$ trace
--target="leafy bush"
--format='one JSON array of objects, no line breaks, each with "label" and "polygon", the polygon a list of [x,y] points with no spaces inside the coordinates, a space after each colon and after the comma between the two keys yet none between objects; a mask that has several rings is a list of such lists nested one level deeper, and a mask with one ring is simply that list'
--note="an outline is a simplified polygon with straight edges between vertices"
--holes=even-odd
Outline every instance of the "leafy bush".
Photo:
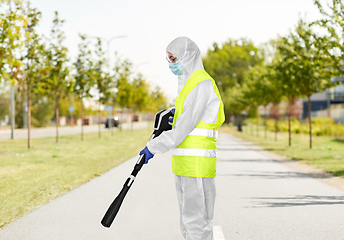
[{"label": "leafy bush", "polygon": [[[257,124],[257,118],[248,118],[244,120],[242,124],[246,126],[247,125],[249,125],[249,123],[253,124]],[[264,125],[264,119],[260,118],[258,118],[258,124],[260,125]]]},{"label": "leafy bush", "polygon": [[335,123],[333,119],[328,117],[324,118],[318,117],[313,117],[312,120],[312,124],[326,125],[327,124],[335,124]]},{"label": "leafy bush", "polygon": [[275,120],[273,119],[268,119],[266,122],[267,129],[271,131],[275,131]]},{"label": "leafy bush", "polygon": [[[312,119],[312,134],[316,136],[322,136],[324,135],[340,137],[344,136],[344,125],[339,123],[337,125],[332,118],[321,118],[317,117]],[[296,134],[300,133],[309,134],[309,123],[300,123],[297,119],[293,118],[291,120],[291,132]],[[287,132],[289,128],[288,121],[278,121],[277,127],[278,131],[283,131]],[[266,121],[267,129],[271,131],[275,131],[275,119],[269,119]],[[246,119],[246,124],[250,122],[254,124],[256,123],[256,119]]]}]

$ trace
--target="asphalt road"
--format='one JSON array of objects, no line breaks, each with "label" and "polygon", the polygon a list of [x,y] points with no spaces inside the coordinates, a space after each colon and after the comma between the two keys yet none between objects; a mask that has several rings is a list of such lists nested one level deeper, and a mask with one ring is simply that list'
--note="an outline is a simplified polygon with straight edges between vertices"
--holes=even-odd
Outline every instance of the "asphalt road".
[{"label": "asphalt road", "polygon": [[[35,128],[31,129],[31,138],[37,138],[52,137],[56,136],[56,127],[48,127],[46,128]],[[59,136],[68,135],[81,134],[81,126],[64,126],[59,128]],[[14,129],[14,139],[27,139],[28,133],[28,129]],[[4,129],[0,131],[0,140],[7,140],[11,139],[11,129]],[[99,125],[88,125],[90,126],[84,125],[84,133],[90,133],[99,131]],[[148,122],[134,122],[133,127],[135,129],[148,127]],[[123,123],[122,126],[123,129],[131,129],[131,125],[127,123]],[[105,132],[110,130],[105,128],[103,123],[101,126],[101,132]],[[117,128],[114,128],[111,130],[116,131]]]},{"label": "asphalt road", "polygon": [[[217,233],[215,240],[226,239],[294,240],[303,239],[315,240],[320,239],[328,239],[335,240],[344,239],[344,192],[336,188],[295,170],[279,160],[273,159],[252,144],[248,143],[224,133],[220,133],[218,144],[218,160],[216,184],[217,188],[217,194],[214,223]],[[136,161],[136,157],[129,160],[117,167],[41,207],[10,224],[0,231],[0,240],[37,240],[44,239],[83,240],[106,239],[125,240],[174,240],[183,239],[179,231],[179,213],[177,199],[174,186],[174,178],[170,167],[171,151],[154,157],[149,163],[143,167],[127,196],[118,215],[109,230],[101,226],[100,221],[109,205],[120,190]]]}]

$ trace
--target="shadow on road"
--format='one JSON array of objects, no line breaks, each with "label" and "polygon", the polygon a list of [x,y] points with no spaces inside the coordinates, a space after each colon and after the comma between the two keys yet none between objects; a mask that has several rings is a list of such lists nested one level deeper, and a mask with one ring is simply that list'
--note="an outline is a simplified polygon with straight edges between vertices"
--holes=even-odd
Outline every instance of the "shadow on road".
[{"label": "shadow on road", "polygon": [[266,159],[224,159],[218,158],[218,162],[250,162],[259,163],[276,162],[287,162],[292,160],[282,160]]},{"label": "shadow on road", "polygon": [[272,150],[277,151],[285,151],[286,149],[270,148],[264,149],[260,149],[244,148],[225,148],[219,147],[221,148],[217,148],[217,150],[222,151],[274,151]]},{"label": "shadow on road", "polygon": [[305,178],[318,178],[323,179],[330,178],[333,176],[320,173],[309,173],[305,174],[305,173],[294,172],[290,171],[292,172],[260,172],[256,173],[238,174],[217,174],[218,177],[223,177],[227,176],[234,177],[241,177],[251,179],[287,179],[292,178],[290,179]]},{"label": "shadow on road", "polygon": [[218,145],[225,146],[247,146],[252,145],[253,146],[257,146],[257,144],[251,143],[234,143],[236,144],[230,143],[226,143],[226,144],[222,142],[222,143]]},{"label": "shadow on road", "polygon": [[253,208],[276,207],[296,207],[301,206],[324,205],[333,205],[344,204],[344,196],[326,196],[306,195],[295,195],[297,196],[283,197],[267,197],[247,198],[252,200],[251,202],[255,205],[253,206],[247,206],[244,208]]}]

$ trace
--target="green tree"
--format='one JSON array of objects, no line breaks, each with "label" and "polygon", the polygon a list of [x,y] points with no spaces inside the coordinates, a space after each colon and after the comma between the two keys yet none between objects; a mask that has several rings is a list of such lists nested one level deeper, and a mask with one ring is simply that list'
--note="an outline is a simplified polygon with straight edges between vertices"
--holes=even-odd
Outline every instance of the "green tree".
[{"label": "green tree", "polygon": [[83,101],[84,99],[92,96],[90,92],[95,83],[95,75],[93,67],[93,62],[91,56],[91,52],[88,47],[89,43],[86,36],[80,34],[81,42],[79,45],[79,52],[77,60],[74,64],[75,68],[76,68],[76,72],[74,76],[75,81],[74,86],[74,93],[79,97],[81,105],[81,121],[82,119],[81,128],[81,140],[83,140],[83,124],[84,110]]},{"label": "green tree", "polygon": [[62,96],[60,96],[58,105],[59,107],[59,114],[60,118],[62,116],[68,117],[69,115],[69,108],[71,105],[72,92],[68,97],[65,93],[61,93]]},{"label": "green tree", "polygon": [[[72,92],[73,93],[68,94],[68,96],[60,97],[59,100],[59,112],[60,116],[64,116],[68,118],[70,120],[70,124],[74,124],[72,123],[75,117],[76,118],[81,118],[81,104],[82,106],[80,99],[76,94]],[[69,107],[72,106],[74,107],[74,111],[73,113],[69,112]]]},{"label": "green tree", "polygon": [[[138,74],[134,79],[132,83],[132,97],[133,97],[132,101],[132,105],[133,115],[136,115],[138,111],[139,112],[143,112],[148,110],[150,90],[150,87],[146,80],[145,80],[141,74]],[[132,129],[133,127],[133,120],[132,122]]]},{"label": "green tree", "polygon": [[206,56],[203,59],[204,66],[206,70],[215,80],[219,88],[225,108],[226,119],[228,119],[230,115],[234,115],[238,116],[246,107],[243,101],[242,95],[239,89],[247,79],[250,68],[262,64],[264,60],[263,55],[258,48],[254,46],[253,42],[245,39],[234,40],[230,39],[227,42],[223,43],[220,48],[217,43],[213,43],[213,50],[209,49]]},{"label": "green tree", "polygon": [[258,48],[254,46],[253,42],[242,38],[244,39],[234,40],[230,39],[226,42],[222,44],[222,47],[219,47],[217,43],[213,43],[213,50],[208,50],[207,54],[204,58],[203,61],[205,68],[211,76],[215,78],[218,84],[220,89],[224,89],[228,87],[234,87],[236,83],[242,84],[246,79],[249,68],[259,64],[263,64],[263,59],[258,52],[259,52]]},{"label": "green tree", "polygon": [[25,98],[21,93],[17,92],[16,91],[14,100],[15,102],[14,106],[15,108],[15,122],[16,128],[23,128],[24,124],[24,120],[25,114],[23,110],[23,106],[25,102]]},{"label": "green tree", "polygon": [[148,109],[147,110],[151,112],[155,113],[161,110],[161,109],[165,109],[168,108],[167,99],[163,92],[159,86],[156,86],[149,95],[149,104],[147,104]]},{"label": "green tree", "polygon": [[344,2],[341,0],[333,0],[327,3],[328,10],[325,9],[319,0],[313,0],[315,4],[324,18],[320,20],[314,22],[310,25],[317,25],[321,27],[326,29],[328,34],[320,35],[313,34],[319,44],[318,48],[320,53],[327,56],[327,61],[331,63],[331,68],[335,71],[335,75],[339,76],[344,74],[344,67],[343,69],[344,61],[344,11]]},{"label": "green tree", "polygon": [[46,127],[50,122],[54,115],[54,101],[46,96],[43,96],[39,94],[33,94],[32,105],[32,110],[31,108],[32,114],[32,125],[35,127]]},{"label": "green tree", "polygon": [[51,32],[51,36],[49,50],[48,54],[49,74],[45,81],[48,92],[55,100],[55,109],[56,131],[56,142],[58,142],[59,134],[58,135],[59,117],[59,108],[58,106],[60,93],[63,92],[67,93],[72,90],[73,84],[69,76],[68,58],[67,55],[68,51],[66,47],[63,46],[63,42],[65,38],[63,32],[61,28],[65,20],[60,20],[57,12],[55,12],[55,17],[53,21],[53,26]]},{"label": "green tree", "polygon": [[283,84],[278,75],[276,69],[276,59],[275,59],[267,66],[266,77],[268,78],[268,82],[266,86],[266,93],[272,106],[270,108],[270,116],[274,118],[275,120],[275,141],[277,141],[278,126],[278,122],[280,115],[280,106],[279,108],[280,103],[283,99]]},{"label": "green tree", "polygon": [[99,128],[98,135],[100,139],[101,136],[101,120],[100,122],[101,116],[100,105],[108,103],[110,99],[113,95],[114,94],[115,84],[112,77],[110,77],[110,74],[104,71],[104,70],[107,60],[105,57],[105,53],[102,48],[102,42],[100,38],[98,38],[97,41],[95,53],[97,58],[97,60],[95,63],[94,69],[95,77],[95,81],[96,87],[98,91],[99,97],[98,102],[99,100],[98,116],[99,116],[98,120]]},{"label": "green tree", "polygon": [[293,114],[292,112],[296,99],[300,97],[301,95],[299,84],[299,81],[303,80],[296,78],[299,76],[297,72],[299,68],[298,64],[295,60],[290,44],[290,37],[283,37],[274,43],[277,50],[275,64],[276,73],[277,77],[281,82],[282,90],[282,94],[287,98],[288,104],[286,113],[288,120],[289,147],[291,144],[291,118]]},{"label": "green tree", "polygon": [[0,120],[1,120],[5,119],[6,114],[8,117],[10,114],[10,100],[9,91],[8,87],[5,86],[5,84],[0,82]]},{"label": "green tree", "polygon": [[[27,103],[27,116],[28,124],[27,122],[28,130],[28,148],[32,147],[31,146],[31,139],[30,135],[31,125],[31,94],[36,93],[42,94],[43,80],[48,74],[47,65],[46,67],[47,57],[47,51],[43,42],[40,36],[36,32],[36,28],[40,18],[41,14],[36,8],[31,8],[28,2],[26,15],[28,20],[27,26],[25,30],[26,50],[26,54],[23,58],[26,62],[23,73],[23,77],[20,82],[20,87],[21,85],[23,92],[23,96],[26,91]],[[43,124],[34,124],[37,125],[45,125]]]},{"label": "green tree", "polygon": [[267,115],[267,109],[268,105],[272,102],[277,102],[279,101],[278,94],[280,94],[280,90],[276,92],[276,84],[272,81],[272,77],[270,71],[268,70],[268,66],[265,65],[260,68],[260,71],[258,72],[257,81],[255,82],[254,89],[256,90],[260,100],[260,103],[263,107],[264,105],[265,113],[264,123],[265,127],[265,138],[267,138],[267,126],[266,121],[268,116]]},{"label": "green tree", "polygon": [[256,118],[257,122],[257,135],[259,135],[259,121],[260,115],[259,117],[258,107],[261,105],[266,106],[270,101],[269,95],[271,94],[271,90],[269,85],[269,81],[266,75],[266,65],[257,65],[251,68],[249,72],[249,77],[247,81],[243,84],[242,89],[243,93],[241,103],[242,101],[248,110],[249,114]]},{"label": "green tree", "polygon": [[[46,96],[41,95],[38,93],[31,93],[31,126],[36,127],[44,127],[48,126],[54,115],[54,101]],[[22,93],[17,92],[15,100],[16,113],[15,118],[16,124],[18,128],[23,128],[24,124],[24,119],[27,114],[25,110],[23,110],[23,105],[26,104],[26,100],[25,95],[21,94]]]},{"label": "green tree", "polygon": [[23,7],[23,4],[21,0],[0,0],[1,7],[5,8],[5,13],[0,13],[0,80],[3,79],[10,81],[13,86],[17,84],[18,80],[21,76],[21,68],[23,64],[20,58],[20,52],[23,46],[23,28],[26,28],[27,21]]},{"label": "green tree", "polygon": [[[133,101],[133,94],[131,82],[132,72],[132,65],[130,61],[126,59],[127,60],[121,60],[120,58],[116,58],[118,59],[117,61],[114,69],[115,73],[114,78],[115,86],[117,91],[115,94],[115,101],[117,105],[121,108],[123,113],[123,109],[127,108],[127,109],[132,107]],[[123,115],[122,118],[123,120]]]},{"label": "green tree", "polygon": [[149,103],[150,86],[140,73],[138,76],[134,78],[132,85],[133,97],[132,103],[133,101],[132,107],[134,114],[137,112],[143,112],[147,110],[147,107]]},{"label": "green tree", "polygon": [[[20,61],[21,51],[24,43],[23,38],[23,28],[25,28],[27,20],[26,20],[23,7],[23,4],[21,0],[1,0],[0,3],[2,8],[5,9],[5,13],[0,13],[0,82],[3,80],[8,81],[12,84],[11,93],[11,99],[15,97],[15,90],[14,86],[17,85],[18,81],[22,76],[21,69],[23,64],[21,60]],[[15,125],[15,110],[13,113],[11,110],[11,125],[13,126],[11,134],[13,139],[13,129]],[[15,109],[15,100],[11,101],[11,109]]]},{"label": "green tree", "polygon": [[246,110],[247,110],[246,100],[244,97],[242,86],[237,83],[236,83],[234,87],[232,88],[228,88],[224,89],[221,95],[225,109],[226,114],[227,112],[226,118],[228,119],[230,115],[232,115],[236,117],[236,124],[238,125],[238,129],[240,130],[243,118],[243,113],[247,114]]},{"label": "green tree", "polygon": [[312,148],[312,132],[311,109],[311,102],[310,98],[313,93],[321,92],[332,86],[331,80],[330,79],[334,74],[330,65],[331,61],[327,55],[321,53],[321,43],[313,36],[315,35],[313,31],[307,23],[300,19],[294,33],[290,33],[289,42],[290,46],[288,54],[290,58],[292,58],[297,69],[294,70],[295,76],[298,80],[298,85],[301,96],[306,96],[308,100],[308,111],[310,134],[310,148]]}]

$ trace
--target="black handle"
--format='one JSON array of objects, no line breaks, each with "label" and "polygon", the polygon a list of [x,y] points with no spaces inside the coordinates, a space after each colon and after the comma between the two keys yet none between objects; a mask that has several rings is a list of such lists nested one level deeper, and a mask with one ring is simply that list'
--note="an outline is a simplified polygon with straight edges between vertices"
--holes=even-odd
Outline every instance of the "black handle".
[{"label": "black handle", "polygon": [[122,189],[118,195],[115,199],[111,204],[100,223],[105,227],[109,228],[114,220],[120,208],[127,193],[132,185],[134,181],[136,176],[142,167],[145,161],[145,154],[141,154],[131,174],[127,179],[122,188]]},{"label": "black handle", "polygon": [[[105,227],[109,228],[114,220],[121,206],[126,195],[133,183],[138,173],[141,169],[145,161],[145,154],[142,154],[137,161],[131,174],[127,179],[123,186],[121,191],[111,204],[103,218],[101,224]],[[155,129],[151,137],[154,138],[160,135],[164,131],[172,130],[172,126],[169,122],[169,117],[173,116],[172,112],[164,109],[157,114],[155,120],[154,129]]]}]

